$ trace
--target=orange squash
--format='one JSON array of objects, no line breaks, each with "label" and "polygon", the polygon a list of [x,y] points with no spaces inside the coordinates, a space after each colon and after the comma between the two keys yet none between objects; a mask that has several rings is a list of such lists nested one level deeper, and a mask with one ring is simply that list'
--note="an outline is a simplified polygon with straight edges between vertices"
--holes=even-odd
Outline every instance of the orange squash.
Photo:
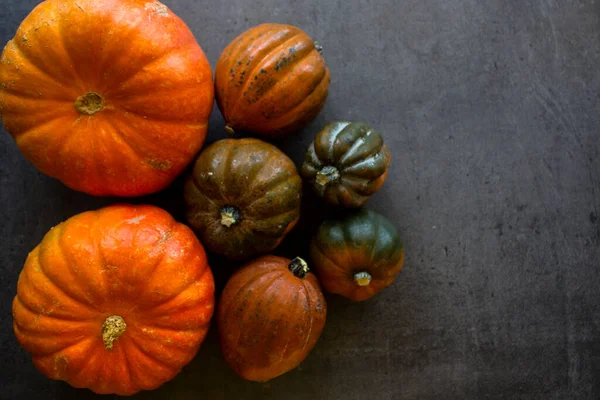
[{"label": "orange squash", "polygon": [[308,271],[308,266],[300,257],[291,261],[285,258],[268,255],[259,258],[247,264],[235,273],[228,282],[223,292],[218,309],[217,316],[221,347],[225,360],[236,373],[247,380],[266,381],[288,372],[296,367],[303,361],[319,339],[326,320],[326,303],[316,277]]},{"label": "orange squash", "polygon": [[298,130],[314,119],[324,105],[327,97],[330,80],[330,73],[320,52],[321,48],[303,31],[294,26],[277,24],[263,24],[244,32],[227,46],[218,60],[215,72],[215,82],[217,102],[227,124],[226,128],[230,133],[239,130],[270,138],[277,138]]},{"label": "orange squash", "polygon": [[214,307],[214,284],[203,247],[189,228],[177,222],[164,210],[151,206],[118,205],[79,214],[51,229],[36,248],[30,253],[18,281],[17,295],[13,303],[14,331],[21,346],[31,354],[36,367],[48,377],[65,381],[76,388],[88,388],[99,394],[131,395],[143,389],[150,390],[173,378],[195,355],[206,334]]},{"label": "orange squash", "polygon": [[15,36],[6,46],[0,59],[0,115],[24,156],[45,174],[58,179],[71,188],[94,195],[138,196],[165,188],[189,163],[203,145],[214,98],[211,67],[186,24],[157,0],[46,0],[37,6],[21,24]]}]

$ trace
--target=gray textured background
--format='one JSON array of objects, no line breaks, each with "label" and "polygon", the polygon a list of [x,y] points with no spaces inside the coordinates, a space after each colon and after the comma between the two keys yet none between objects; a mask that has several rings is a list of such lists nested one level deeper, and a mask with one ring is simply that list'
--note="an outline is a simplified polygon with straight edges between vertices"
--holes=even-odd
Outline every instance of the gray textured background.
[{"label": "gray textured background", "polygon": [[[263,22],[283,22],[300,26],[323,45],[332,76],[330,97],[322,115],[302,133],[278,144],[299,164],[314,133],[330,119],[363,120],[382,132],[394,156],[388,181],[367,205],[393,219],[406,243],[407,261],[394,286],[371,301],[356,305],[329,295],[329,316],[321,341],[300,368],[265,385],[241,381],[223,364],[213,330],[195,360],[174,380],[154,392],[138,395],[140,399],[431,399],[600,399],[600,0],[306,0],[217,1],[165,0],[166,4],[187,22],[213,65],[228,42],[245,29]],[[0,399],[93,398],[92,394],[45,378],[34,369],[27,354],[18,347],[12,332],[11,304],[19,272],[27,254],[50,227],[76,213],[115,202],[73,192],[41,174],[22,158],[10,136],[3,131],[0,137],[1,282],[3,287],[0,305]],[[0,43],[6,43],[37,0],[0,0]],[[305,255],[305,241],[320,213],[308,195],[304,222],[277,252],[288,256]],[[163,206],[181,220],[183,213],[180,180],[160,194],[134,200]],[[224,137],[222,118],[215,107],[209,141]],[[212,258],[219,286],[225,281],[227,266]]]}]

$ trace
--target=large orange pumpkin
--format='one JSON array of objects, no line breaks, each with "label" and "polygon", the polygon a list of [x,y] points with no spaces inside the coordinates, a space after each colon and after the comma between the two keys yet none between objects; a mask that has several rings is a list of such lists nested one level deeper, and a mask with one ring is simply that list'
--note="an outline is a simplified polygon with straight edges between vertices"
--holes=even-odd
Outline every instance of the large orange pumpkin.
[{"label": "large orange pumpkin", "polygon": [[211,68],[203,52],[185,23],[156,0],[46,0],[37,6],[21,24],[14,38],[6,46],[0,60],[0,115],[24,156],[45,174],[59,179],[69,187],[95,195],[137,196],[163,189],[184,169],[203,144],[214,97]]},{"label": "large orange pumpkin", "polygon": [[295,26],[276,24],[263,24],[244,32],[226,47],[219,59],[215,71],[215,82],[217,102],[227,124],[227,130],[231,132],[239,130],[271,138],[280,137],[298,130],[315,118],[324,105],[327,97],[330,80],[330,73],[320,52],[320,47],[304,32]]},{"label": "large orange pumpkin", "polygon": [[236,373],[246,379],[256,381],[266,381],[288,372],[299,365],[307,356],[318,340],[324,327],[327,309],[325,300],[316,277],[310,272],[304,260],[297,258],[291,261],[285,258],[267,255],[248,263],[234,274],[228,282],[221,296],[217,316],[221,347],[225,360]]},{"label": "large orange pumpkin", "polygon": [[176,221],[164,210],[151,206],[118,205],[77,215],[51,229],[28,257],[18,282],[17,294],[13,303],[14,330],[19,343],[31,353],[35,366],[48,377],[65,381],[77,388],[88,388],[97,393],[129,395],[143,389],[150,390],[173,378],[194,356],[208,329],[214,306],[214,283],[203,248],[190,229]]}]

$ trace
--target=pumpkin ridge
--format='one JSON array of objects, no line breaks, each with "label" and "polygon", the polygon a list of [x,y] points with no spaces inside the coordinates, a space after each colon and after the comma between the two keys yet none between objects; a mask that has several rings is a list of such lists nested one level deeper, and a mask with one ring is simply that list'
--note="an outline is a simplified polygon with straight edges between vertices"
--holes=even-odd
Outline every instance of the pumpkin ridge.
[{"label": "pumpkin ridge", "polygon": [[[29,134],[38,132],[42,129],[46,128],[53,123],[56,124],[58,120],[63,119],[67,119],[71,120],[71,117],[61,116],[55,116],[42,123],[41,125],[36,125],[29,127],[29,128],[13,134],[15,141],[21,141]],[[64,136],[71,136],[69,133]],[[56,111],[53,112],[56,114]]]},{"label": "pumpkin ridge", "polygon": [[[77,319],[67,318],[44,314],[44,318],[54,319],[60,321],[89,324],[94,320],[90,319]],[[30,313],[34,315],[40,314],[40,312],[33,309],[30,305],[26,303],[17,295],[15,297],[19,303],[22,308],[26,309]],[[13,322],[18,325],[18,321]]]},{"label": "pumpkin ridge", "polygon": [[[199,190],[201,185],[198,181],[197,175],[193,173],[191,174],[192,180],[192,186],[196,192],[196,193],[200,195],[207,200],[207,202],[211,204],[214,208],[220,208],[209,196],[205,195],[203,191]],[[195,211],[195,213],[213,214],[212,212],[202,209],[200,210]],[[194,211],[197,206],[194,203],[190,203],[190,205],[189,205]]]},{"label": "pumpkin ridge", "polygon": [[[259,166],[259,168],[253,169],[250,170],[250,174],[247,175],[247,181],[250,182],[255,182],[256,178],[260,175],[267,163],[262,162]],[[253,187],[252,187],[246,191],[238,200],[238,204],[239,204],[244,207],[245,207],[249,206],[245,202],[250,195],[251,195],[253,191]],[[257,199],[254,199],[250,204],[251,204]]]},{"label": "pumpkin ridge", "polygon": [[314,249],[317,251],[326,259],[339,271],[345,274],[345,270],[336,262],[321,248],[319,242],[321,241],[315,241],[314,244]]},{"label": "pumpkin ridge", "polygon": [[[232,55],[242,51],[247,47],[244,35],[240,35],[231,42],[231,49],[228,44],[223,53],[225,58],[223,61],[227,72],[235,68],[235,60]],[[225,110],[230,109],[230,96],[225,96],[223,99],[220,94],[216,96],[219,103],[225,101],[220,108],[226,121],[230,119],[229,114]],[[260,32],[256,34],[256,39],[264,36],[268,33],[273,31],[277,32],[276,27],[270,24],[263,24],[254,28],[255,29]],[[271,51],[271,46],[267,46],[252,58],[260,61],[267,54]],[[225,85],[230,88],[231,79],[225,79]],[[272,28],[261,31],[258,28],[262,27],[267,28]],[[253,66],[252,72],[250,76],[254,75],[255,69]],[[219,70],[219,68],[215,68],[215,76]],[[215,79],[215,82],[220,81],[220,79]],[[237,93],[237,98],[242,93]]]},{"label": "pumpkin ridge", "polygon": [[[230,296],[230,298],[235,299],[248,287],[252,285],[262,278],[264,275],[258,274],[257,274],[252,277],[246,282],[242,285],[239,285],[240,287],[236,293],[235,294],[235,295]],[[266,271],[265,275],[271,273],[275,272],[277,271]],[[233,303],[232,306],[236,306]],[[242,307],[239,304],[238,307]]]},{"label": "pumpkin ridge", "polygon": [[[361,124],[364,129],[362,130],[360,135],[354,142],[350,148],[346,150],[346,152],[340,156],[337,162],[340,166],[347,167],[354,165],[359,162],[354,162],[346,165],[348,155],[353,153],[357,151],[360,147],[367,144],[366,140],[369,133],[378,134],[377,132],[372,129],[368,126]],[[369,152],[360,157],[359,160],[360,161],[371,157],[381,151],[383,144],[383,140],[379,134],[381,145],[375,147]],[[350,124],[342,129],[335,137],[336,141],[343,134],[345,130],[353,128],[353,124]],[[355,123],[355,125],[359,123]]]},{"label": "pumpkin ridge", "polygon": [[[163,340],[160,338],[152,338],[143,336],[141,331],[138,327],[131,335],[130,339],[143,342],[146,341],[159,345],[161,351],[166,350],[164,353],[168,357],[177,356],[177,358],[189,358],[190,349],[195,350],[198,345],[199,347],[199,341],[187,340],[186,344],[183,346],[176,342],[170,342]],[[170,365],[167,361],[159,360],[170,367],[171,369],[175,369],[176,367]],[[155,359],[159,359],[156,356]]]},{"label": "pumpkin ridge", "polygon": [[[41,271],[48,281],[54,286],[63,294],[77,304],[83,308],[87,308],[88,312],[94,313],[99,311],[93,304],[88,303],[89,299],[84,302],[80,299],[76,298],[70,293],[69,293],[63,288],[50,278],[45,271],[41,262],[39,247],[36,254],[37,262]],[[62,238],[63,238],[64,228],[66,224],[62,223],[55,227],[55,229],[59,229],[61,230],[59,235],[58,242],[56,245],[68,265],[74,264],[73,260],[67,253],[63,247]],[[69,273],[75,278],[76,276],[69,267]]]},{"label": "pumpkin ridge", "polygon": [[[144,313],[150,315],[154,318],[163,316],[168,313],[162,312],[164,313],[156,313],[156,309],[168,306],[172,302],[178,299],[179,297],[184,295],[187,290],[188,290],[200,280],[193,280],[178,293],[175,295],[168,298],[153,306]],[[176,310],[180,312],[188,310],[198,306],[199,305],[193,305],[188,307],[178,307]],[[177,331],[181,331],[178,328]]]},{"label": "pumpkin ridge", "polygon": [[[308,334],[306,335],[306,339],[304,345],[303,343],[302,350],[304,350],[305,349],[311,337],[313,327],[314,323],[314,318],[313,313],[306,313],[310,315],[310,320]],[[307,309],[312,309],[312,300],[311,300],[308,292],[309,292],[308,288],[306,286],[305,282],[301,282],[303,283],[302,287],[304,288],[303,293],[304,294],[307,306]]]},{"label": "pumpkin ridge", "polygon": [[106,118],[105,121],[109,127],[114,133],[129,149],[137,158],[142,160],[146,159],[146,156],[141,154],[140,150],[135,146],[132,145],[129,138],[124,134],[122,132],[114,123],[114,119]]},{"label": "pumpkin ridge", "polygon": [[372,239],[373,239],[371,244],[370,245],[372,249],[370,257],[369,262],[370,265],[374,265],[374,262],[376,247],[377,242],[381,232],[381,228],[382,222],[378,217],[377,222],[375,225],[375,232]]},{"label": "pumpkin ridge", "polygon": [[[343,170],[355,167],[359,164],[365,162],[369,161],[373,159],[376,159],[382,151],[383,147],[383,145],[381,148],[375,149],[369,153],[355,161],[349,164],[345,164],[341,159],[339,162],[339,164]],[[351,152],[351,151],[355,150],[353,144],[352,148],[350,148],[346,154]]]},{"label": "pumpkin ridge", "polygon": [[[311,78],[312,89],[306,97],[302,99],[296,104],[290,105],[288,109],[283,111],[281,115],[274,117],[277,119],[284,115],[288,115],[306,101],[309,97],[317,88],[327,74],[327,67],[323,71],[323,75],[317,80]],[[285,85],[286,79],[294,70],[294,68],[290,68],[282,74],[278,70],[274,71],[277,76],[277,80],[270,86],[260,94],[260,97],[267,97],[276,87]],[[314,44],[311,49],[311,46],[302,48],[294,54],[296,55],[300,54],[300,57],[293,60],[296,65],[300,65],[303,60],[312,54],[314,50]],[[267,71],[271,68],[276,68],[280,59],[279,57],[272,60],[268,60],[270,63],[266,66],[264,60],[261,68]],[[248,107],[248,114],[252,114],[260,110],[261,106],[258,100]],[[240,95],[243,97],[252,92],[250,86]],[[256,74],[248,76],[248,83],[249,81],[251,86],[253,82],[252,76]],[[282,45],[276,47],[276,49],[283,46],[285,43],[280,44]],[[300,36],[302,34],[296,34],[296,36]],[[273,62],[276,66],[272,67]]]},{"label": "pumpkin ridge", "polygon": [[[97,177],[102,180],[107,181],[105,172],[107,171],[101,165],[99,158],[100,154],[96,150],[97,141],[98,139],[96,134],[89,135],[92,149],[91,156],[88,158],[91,158],[94,170]],[[90,127],[90,120],[88,117],[87,121],[86,130],[88,131],[90,130],[89,125]],[[91,239],[94,241],[95,243],[95,239]]]},{"label": "pumpkin ridge", "polygon": [[[281,217],[285,215],[294,213],[297,210],[293,209],[292,209],[281,212],[280,214],[272,215],[265,219],[263,218],[251,218],[251,220],[255,221],[266,222],[272,219],[280,218]],[[277,234],[270,235],[265,229],[259,229],[255,228],[250,232],[269,237],[278,238],[281,236]],[[288,222],[288,227],[291,222],[291,220],[289,224]]]},{"label": "pumpkin ridge", "polygon": [[77,70],[77,64],[73,58],[65,45],[68,41],[68,35],[65,31],[67,24],[63,23],[63,21],[59,19],[59,21],[57,24],[59,40],[54,42],[60,44],[62,50],[64,54],[66,59],[73,68],[71,69],[72,73],[72,77],[73,82],[82,93],[86,89],[81,89],[83,88],[91,86],[91,82],[85,82]]},{"label": "pumpkin ridge", "polygon": [[[235,203],[237,199],[231,199],[230,194],[228,188],[232,187],[232,181],[231,183],[233,173],[225,173],[222,186],[224,190],[219,189],[220,193],[226,204],[230,204]],[[225,171],[233,171],[234,169],[233,164],[232,166],[234,160],[237,155],[239,148],[238,143],[233,142],[228,148],[227,154],[223,163],[224,165]],[[238,208],[238,212],[240,213],[241,218],[245,218],[245,214],[244,216]]]},{"label": "pumpkin ridge", "polygon": [[[267,70],[264,66],[264,55],[259,61],[256,66],[254,66],[247,78],[246,82],[243,85],[238,92],[238,99],[234,105],[232,105],[231,110],[229,114],[229,119],[231,120],[240,106],[240,102],[244,99],[244,93],[248,90],[248,86],[253,82],[253,78],[258,70],[263,69]],[[296,37],[302,35],[302,32],[298,31],[292,34],[292,36],[286,39],[282,42],[267,51],[266,55],[282,47]]]},{"label": "pumpkin ridge", "polygon": [[82,361],[81,365],[79,365],[75,373],[71,378],[78,380],[81,375],[85,376],[90,374],[86,372],[86,368],[89,368],[93,361],[95,361],[98,357],[98,346],[91,346],[86,353],[86,357]]},{"label": "pumpkin ridge", "polygon": [[[247,283],[236,295],[236,297],[231,297],[236,299],[238,295],[241,294],[242,290],[246,290],[246,296],[244,296],[243,306],[239,305],[237,307],[242,307],[247,312],[242,317],[242,321],[239,325],[243,326],[249,315],[255,311],[249,312],[248,311],[250,298],[250,294],[254,295],[257,298],[264,298],[264,295],[271,286],[275,281],[282,278],[286,272],[282,272],[278,273],[280,271],[271,270],[262,275],[257,274],[258,276],[257,280],[269,274],[273,274],[276,276],[267,282],[269,283],[264,285],[264,289],[260,295],[260,297],[256,291],[249,292],[248,289],[249,285]],[[243,333],[241,329],[239,329],[238,335],[232,347],[234,349],[238,348],[239,341]],[[254,308],[256,308],[256,304],[254,304]]]},{"label": "pumpkin ridge", "polygon": [[[297,178],[296,176],[292,175],[282,175],[282,178],[280,178],[267,182],[263,188],[266,192],[266,190],[272,190],[277,187],[281,185]],[[250,208],[254,205],[259,201],[264,199],[264,196],[259,196],[252,200],[251,202],[244,205],[245,208]],[[270,218],[276,215],[270,215],[269,218]],[[283,179],[279,182],[278,179]]]},{"label": "pumpkin ridge", "polygon": [[[121,87],[116,90],[110,91],[106,93],[107,96],[110,92],[110,95],[118,97],[118,94],[126,84],[138,75],[138,74],[154,64],[155,63],[162,62],[164,58],[171,54],[171,53],[176,52],[180,49],[168,49],[162,54],[148,61],[148,62],[141,66],[134,72],[126,77],[119,79],[119,86]],[[181,50],[188,50],[188,47],[191,47],[191,43],[189,42],[184,45],[181,44]],[[125,99],[130,99],[126,95]],[[134,32],[134,36],[138,33]]]},{"label": "pumpkin ridge", "polygon": [[134,371],[130,360],[129,359],[128,352],[124,349],[121,347],[119,347],[119,350],[122,351],[123,359],[125,367],[129,375],[129,379],[130,383],[133,387],[135,392],[142,390],[141,386],[138,382],[138,378]]},{"label": "pumpkin ridge", "polygon": [[65,86],[63,82],[58,81],[56,78],[45,71],[39,66],[34,62],[33,58],[28,55],[21,47],[22,40],[18,40],[16,38],[8,42],[14,46],[13,49],[20,53],[23,58],[33,67],[44,76],[50,80],[50,83],[55,84],[57,88],[62,88]]},{"label": "pumpkin ridge", "polygon": [[178,367],[177,366],[173,366],[164,361],[157,358],[142,346],[134,339],[134,335],[130,333],[127,337],[130,343],[135,347],[143,354],[148,358],[165,368],[169,370],[172,373],[174,369],[178,369]]},{"label": "pumpkin ridge", "polygon": [[[137,300],[138,300],[144,295],[147,290],[150,283],[156,271],[159,266],[164,260],[167,254],[165,247],[168,241],[172,239],[173,230],[176,224],[176,220],[170,220],[171,223],[169,227],[167,232],[165,232],[159,241],[161,248],[161,254],[157,259],[155,265],[151,268],[153,269],[147,273],[146,279],[144,283],[139,290],[139,294],[133,304],[137,304]],[[138,225],[138,230],[134,236],[135,238],[139,231],[140,227]],[[137,308],[137,305],[131,308],[134,310]]]},{"label": "pumpkin ridge", "polygon": [[[45,358],[46,357],[50,357],[54,356],[59,353],[61,353],[67,350],[82,344],[82,343],[89,342],[88,351],[94,344],[96,338],[84,337],[80,337],[74,342],[54,351],[48,353],[44,353],[38,352],[35,353],[31,352],[32,356],[41,357]],[[30,334],[27,335],[30,336]]]},{"label": "pumpkin ridge", "polygon": [[[303,99],[295,106],[279,116],[275,117],[275,121],[279,121],[284,120],[299,109],[312,101],[314,95],[319,93],[319,89],[324,83],[327,87],[329,84],[329,80],[330,74],[328,69],[325,69],[325,72],[322,78],[318,82],[318,83],[310,93],[310,94]],[[320,111],[326,100],[327,96],[321,101],[316,109]],[[280,129],[285,128],[290,124],[287,123],[282,126],[275,129]],[[273,125],[278,125],[277,123]]]}]

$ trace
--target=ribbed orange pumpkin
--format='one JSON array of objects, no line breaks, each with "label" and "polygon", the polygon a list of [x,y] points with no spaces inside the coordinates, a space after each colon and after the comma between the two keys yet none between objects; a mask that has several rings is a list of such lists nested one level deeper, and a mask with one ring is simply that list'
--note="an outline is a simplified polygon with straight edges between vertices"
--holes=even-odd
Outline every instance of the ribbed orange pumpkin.
[{"label": "ribbed orange pumpkin", "polygon": [[151,206],[118,205],[77,215],[50,230],[39,245],[29,255],[19,278],[17,293],[13,303],[14,330],[19,343],[31,353],[35,366],[48,377],[65,381],[77,388],[88,388],[97,393],[129,395],[143,389],[150,390],[173,378],[194,356],[208,329],[214,306],[214,284],[203,247],[188,227],[177,222],[164,210]]},{"label": "ribbed orange pumpkin", "polygon": [[135,196],[154,192],[165,187],[184,169],[203,145],[214,98],[214,90],[210,65],[186,24],[156,0],[47,0],[38,5],[21,24],[13,40],[9,41],[0,59],[0,115],[24,156],[44,173],[60,180],[69,187],[95,195]]},{"label": "ribbed orange pumpkin", "polygon": [[327,97],[330,80],[330,73],[316,43],[304,32],[295,26],[275,24],[263,24],[245,32],[231,42],[222,53],[215,70],[216,93],[218,105],[226,121],[228,131],[239,130],[271,138],[277,138],[298,130],[315,118],[324,105]]},{"label": "ribbed orange pumpkin", "polygon": [[326,303],[318,282],[315,276],[309,272],[307,264],[298,258],[291,261],[285,258],[268,255],[259,258],[247,264],[235,273],[228,282],[221,297],[217,316],[221,347],[225,360],[236,373],[246,379],[256,381],[267,381],[291,370],[299,365],[307,356],[318,340],[324,327],[326,316]]}]

